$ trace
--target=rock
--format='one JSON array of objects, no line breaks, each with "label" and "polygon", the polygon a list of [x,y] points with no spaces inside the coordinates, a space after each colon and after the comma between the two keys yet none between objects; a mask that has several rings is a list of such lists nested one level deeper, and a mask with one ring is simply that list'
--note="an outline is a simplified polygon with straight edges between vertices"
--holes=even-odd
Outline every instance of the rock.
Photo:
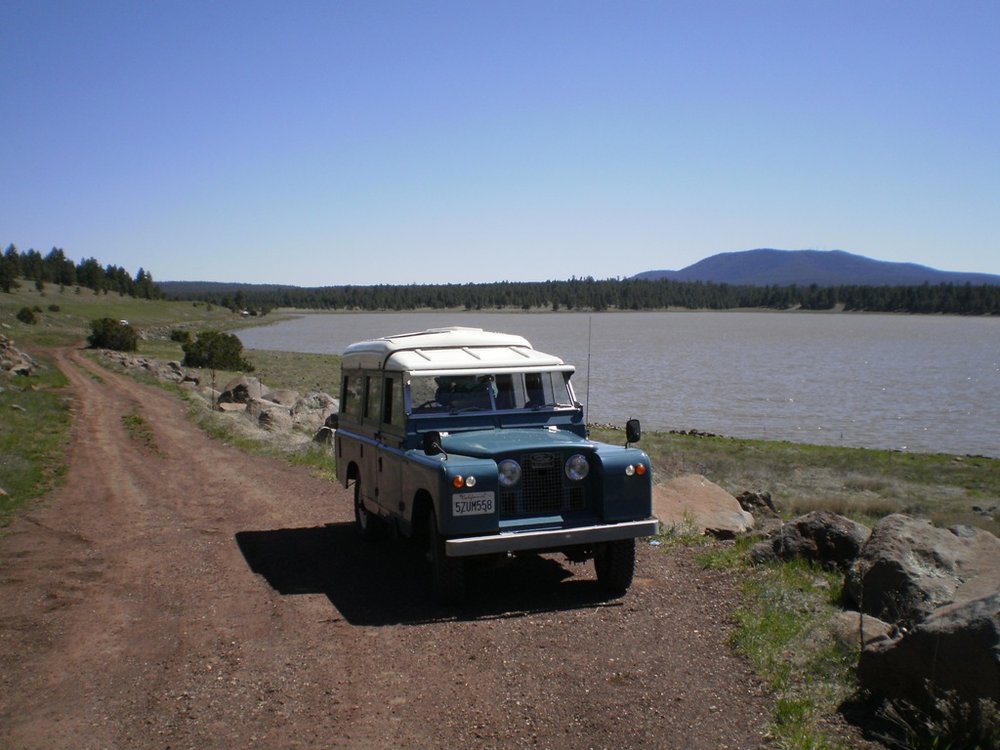
[{"label": "rock", "polygon": [[324,392],[312,392],[298,399],[292,409],[293,416],[296,427],[309,431],[317,429],[321,426],[330,426],[325,423],[332,414],[336,414],[339,409],[339,401]]},{"label": "rock", "polygon": [[225,385],[219,396],[219,402],[247,403],[255,399],[262,399],[268,391],[256,377],[238,376]]},{"label": "rock", "polygon": [[987,596],[959,602],[937,609],[911,631],[895,639],[875,641],[864,648],[859,662],[858,675],[861,686],[877,697],[908,701],[925,710],[934,710],[934,698],[951,692],[968,705],[975,706],[981,698],[1000,704],[1000,592],[995,591]]},{"label": "rock", "polygon": [[857,557],[870,535],[869,528],[848,518],[826,511],[813,511],[782,525],[773,536],[755,545],[751,550],[751,559],[757,563],[772,559],[788,560],[799,557],[846,571]]},{"label": "rock", "polygon": [[258,423],[261,428],[272,432],[291,430],[293,423],[290,411],[282,407],[278,406],[277,407],[261,411],[258,417]]},{"label": "rock", "polygon": [[837,613],[826,626],[826,635],[833,639],[846,652],[852,652],[856,653],[859,648],[889,640],[893,631],[892,625],[874,617],[855,611],[846,610]]},{"label": "rock", "polygon": [[983,530],[960,526],[950,530],[935,527],[928,522],[900,514],[893,514],[882,519],[875,525],[857,560],[851,566],[845,579],[845,601],[865,612],[906,627],[923,621],[937,608],[991,594],[1000,590],[1000,539]]},{"label": "rock", "polygon": [[262,398],[290,408],[294,406],[299,399],[299,392],[292,390],[283,389],[281,390],[273,390],[266,393]]},{"label": "rock", "polygon": [[0,334],[0,373],[5,373],[17,376],[30,376],[40,368],[40,364],[29,355],[15,347],[14,340]]},{"label": "rock", "polygon": [[312,440],[317,443],[329,445],[332,444],[335,431],[329,427],[324,425],[317,431]]},{"label": "rock", "polygon": [[687,475],[653,486],[653,513],[664,526],[693,526],[698,532],[710,534],[724,538],[730,538],[753,528],[754,522],[753,516],[741,508],[735,497],[701,475]]},{"label": "rock", "polygon": [[777,512],[772,500],[770,493],[765,491],[745,491],[736,496],[737,501],[744,510],[755,515],[760,514],[768,516],[776,516]]},{"label": "rock", "polygon": [[247,411],[247,404],[243,403],[222,402],[218,402],[217,407],[219,411],[230,413],[239,413]]}]

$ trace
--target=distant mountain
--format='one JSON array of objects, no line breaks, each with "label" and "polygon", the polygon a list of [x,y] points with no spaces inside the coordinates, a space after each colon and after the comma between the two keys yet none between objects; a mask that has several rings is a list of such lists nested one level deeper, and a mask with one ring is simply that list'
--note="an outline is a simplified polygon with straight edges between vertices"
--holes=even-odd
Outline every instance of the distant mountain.
[{"label": "distant mountain", "polygon": [[880,261],[842,251],[756,249],[745,251],[716,254],[678,271],[662,270],[645,271],[632,278],[648,280],[667,279],[679,281],[696,281],[758,286],[818,285],[824,287],[857,285],[874,286],[917,286],[926,283],[933,285],[945,283],[983,285],[1000,285],[999,275],[942,271],[916,264]]}]

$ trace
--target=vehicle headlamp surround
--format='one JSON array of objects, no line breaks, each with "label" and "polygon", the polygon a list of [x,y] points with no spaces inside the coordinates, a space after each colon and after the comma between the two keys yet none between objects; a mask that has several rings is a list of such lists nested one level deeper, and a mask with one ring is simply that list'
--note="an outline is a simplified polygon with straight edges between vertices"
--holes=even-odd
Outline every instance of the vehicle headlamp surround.
[{"label": "vehicle headlamp surround", "polygon": [[510,459],[504,459],[498,463],[498,480],[500,485],[504,487],[511,487],[517,483],[521,476],[521,468],[517,461]]},{"label": "vehicle headlamp surround", "polygon": [[581,481],[588,475],[590,467],[586,457],[582,454],[574,454],[566,461],[565,468],[565,475],[572,481]]}]

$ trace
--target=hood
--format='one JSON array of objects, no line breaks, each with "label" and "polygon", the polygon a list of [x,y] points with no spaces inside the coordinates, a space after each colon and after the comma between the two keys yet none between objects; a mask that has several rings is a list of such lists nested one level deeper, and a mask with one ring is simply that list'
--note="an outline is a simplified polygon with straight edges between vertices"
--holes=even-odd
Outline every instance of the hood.
[{"label": "hood", "polygon": [[595,449],[595,443],[572,432],[563,430],[550,430],[546,428],[519,428],[515,429],[502,429],[480,430],[450,434],[442,437],[442,446],[446,452],[480,458],[492,458],[499,455],[527,451],[538,451],[564,449],[591,451]]}]

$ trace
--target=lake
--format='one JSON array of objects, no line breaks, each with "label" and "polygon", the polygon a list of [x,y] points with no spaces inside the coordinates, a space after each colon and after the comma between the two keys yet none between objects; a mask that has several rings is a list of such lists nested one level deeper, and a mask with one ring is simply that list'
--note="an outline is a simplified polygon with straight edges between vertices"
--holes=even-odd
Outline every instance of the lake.
[{"label": "lake", "polygon": [[573,381],[578,399],[586,405],[588,422],[622,425],[627,418],[638,417],[647,430],[699,430],[731,436],[834,445],[1000,456],[1000,319],[935,316],[754,312],[519,313],[425,312],[419,313],[311,313],[275,324],[236,332],[246,348],[338,354],[353,341],[456,324],[523,335],[538,349],[559,356],[578,369]]}]

